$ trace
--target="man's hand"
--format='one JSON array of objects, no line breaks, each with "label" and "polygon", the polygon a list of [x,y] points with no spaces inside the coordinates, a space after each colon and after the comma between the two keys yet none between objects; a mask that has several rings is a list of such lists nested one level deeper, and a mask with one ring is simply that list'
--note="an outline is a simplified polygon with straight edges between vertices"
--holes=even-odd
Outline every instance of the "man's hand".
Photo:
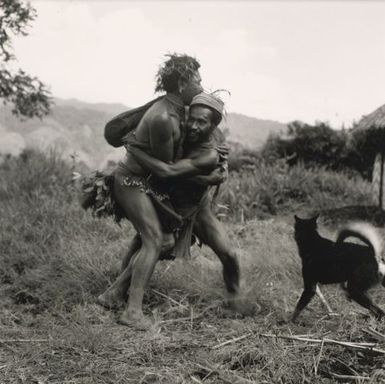
[{"label": "man's hand", "polygon": [[229,152],[229,148],[226,144],[222,144],[215,147],[215,148],[218,153],[219,157],[219,164],[227,163],[228,159]]},{"label": "man's hand", "polygon": [[199,184],[204,185],[218,185],[222,183],[227,180],[228,176],[228,172],[227,167],[219,166],[221,167],[218,167],[208,175],[199,175],[192,178],[193,181]]}]

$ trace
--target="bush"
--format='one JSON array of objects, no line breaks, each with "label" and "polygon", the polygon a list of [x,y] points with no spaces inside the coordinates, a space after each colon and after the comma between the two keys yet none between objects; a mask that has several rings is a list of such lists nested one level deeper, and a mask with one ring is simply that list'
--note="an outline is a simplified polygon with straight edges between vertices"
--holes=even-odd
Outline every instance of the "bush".
[{"label": "bush", "polygon": [[244,148],[241,144],[235,143],[230,143],[230,151],[228,161],[229,171],[241,171],[242,168],[252,166],[256,163],[261,160],[262,157],[260,151]]},{"label": "bush", "polygon": [[231,172],[228,180],[220,190],[218,213],[222,216],[231,217],[237,221],[257,217],[261,218],[272,215],[292,213],[300,209],[324,210],[347,205],[364,205],[371,204],[371,186],[358,175],[352,175],[341,172],[336,172],[329,170],[325,167],[306,167],[302,162],[290,167],[284,159],[273,163],[264,160],[260,160],[252,166],[245,167],[239,172]]},{"label": "bush", "polygon": [[[122,235],[122,231],[112,220],[99,220],[81,209],[71,182],[71,167],[54,153],[45,154],[34,151],[26,151],[20,157],[7,159],[0,167],[0,177],[2,181],[0,188],[1,211],[0,220],[0,253],[2,257],[0,263],[0,283],[10,284],[10,293],[16,302],[31,302],[42,308],[52,306],[70,306],[102,291],[117,271],[118,259],[124,251],[124,246],[130,238]],[[128,235],[132,229],[124,224],[123,229]]]},{"label": "bush", "polygon": [[288,125],[288,138],[284,139],[276,136],[270,137],[262,150],[262,155],[268,158],[289,158],[289,164],[295,164],[302,162],[307,165],[320,165],[334,170],[338,170],[345,165],[343,161],[341,161],[345,154],[345,146],[347,134],[345,130],[337,131],[332,129],[325,123],[320,123],[314,126],[296,121]]},{"label": "bush", "polygon": [[331,128],[325,123],[320,123],[313,126],[298,122],[294,122],[289,125],[286,139],[276,135],[270,136],[261,151],[260,156],[270,161],[274,161],[278,159],[286,159],[289,165],[302,163],[307,167],[321,166],[331,170],[342,171],[351,173],[358,172],[366,179],[370,179],[374,160],[376,153],[385,150],[385,129],[373,127],[365,130],[355,128],[346,130],[335,130]]}]

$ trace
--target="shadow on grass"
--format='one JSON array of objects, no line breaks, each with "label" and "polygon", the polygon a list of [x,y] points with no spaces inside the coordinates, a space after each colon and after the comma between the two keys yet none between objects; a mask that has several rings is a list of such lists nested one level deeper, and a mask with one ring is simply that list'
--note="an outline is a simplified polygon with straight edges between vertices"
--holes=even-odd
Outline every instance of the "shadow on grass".
[{"label": "shadow on grass", "polygon": [[376,226],[385,226],[385,211],[377,206],[346,206],[344,207],[336,208],[332,209],[324,210],[320,212],[322,221],[324,225],[329,226],[334,226],[351,221],[363,221],[368,222]]}]

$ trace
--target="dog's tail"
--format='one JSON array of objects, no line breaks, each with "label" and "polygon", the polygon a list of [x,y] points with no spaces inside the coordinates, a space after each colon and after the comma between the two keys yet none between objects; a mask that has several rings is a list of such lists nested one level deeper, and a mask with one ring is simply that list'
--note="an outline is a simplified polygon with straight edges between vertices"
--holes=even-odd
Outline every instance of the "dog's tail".
[{"label": "dog's tail", "polygon": [[382,259],[383,251],[383,243],[376,229],[371,225],[367,223],[359,222],[355,222],[349,224],[341,229],[338,234],[337,243],[343,242],[346,238],[350,237],[354,237],[359,239],[369,246],[372,250],[377,261],[379,270],[379,274],[383,277],[385,276],[385,265]]}]

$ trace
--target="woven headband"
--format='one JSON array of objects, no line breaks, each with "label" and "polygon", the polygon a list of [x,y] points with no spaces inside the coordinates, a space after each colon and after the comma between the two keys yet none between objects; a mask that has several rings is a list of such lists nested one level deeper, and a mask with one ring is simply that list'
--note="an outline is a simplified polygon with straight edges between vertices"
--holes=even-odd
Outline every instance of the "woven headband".
[{"label": "woven headband", "polygon": [[190,104],[190,106],[197,105],[204,105],[212,108],[222,115],[223,111],[224,105],[223,101],[219,99],[219,98],[207,93],[203,92],[195,96]]}]

